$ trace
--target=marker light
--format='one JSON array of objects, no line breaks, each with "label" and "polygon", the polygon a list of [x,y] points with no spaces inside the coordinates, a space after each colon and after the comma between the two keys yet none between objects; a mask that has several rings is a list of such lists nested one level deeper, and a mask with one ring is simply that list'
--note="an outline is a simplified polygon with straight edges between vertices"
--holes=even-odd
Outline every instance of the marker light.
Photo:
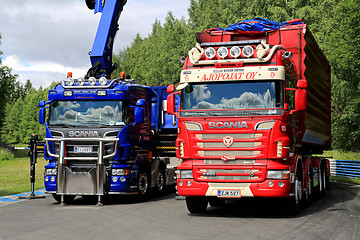
[{"label": "marker light", "polygon": [[205,54],[207,58],[211,59],[215,56],[216,52],[214,48],[210,47],[205,50]]},{"label": "marker light", "polygon": [[218,56],[223,59],[227,57],[228,53],[228,51],[226,47],[220,47],[217,51]]},{"label": "marker light", "polygon": [[77,79],[77,81],[78,85],[83,86],[85,82],[84,78],[81,77]]},{"label": "marker light", "polygon": [[254,49],[250,46],[248,45],[244,47],[243,50],[243,54],[244,56],[249,58],[250,57],[253,55],[254,51]]},{"label": "marker light", "polygon": [[230,55],[234,58],[235,58],[239,57],[241,53],[241,49],[237,46],[233,46],[230,50]]},{"label": "marker light", "polygon": [[94,86],[96,83],[96,79],[94,77],[90,77],[88,80],[88,83],[92,86]]},{"label": "marker light", "polygon": [[105,77],[101,77],[99,80],[100,85],[105,86],[107,83],[107,79]]},{"label": "marker light", "polygon": [[70,78],[67,78],[66,80],[66,84],[70,86],[72,86],[74,83],[74,79]]}]

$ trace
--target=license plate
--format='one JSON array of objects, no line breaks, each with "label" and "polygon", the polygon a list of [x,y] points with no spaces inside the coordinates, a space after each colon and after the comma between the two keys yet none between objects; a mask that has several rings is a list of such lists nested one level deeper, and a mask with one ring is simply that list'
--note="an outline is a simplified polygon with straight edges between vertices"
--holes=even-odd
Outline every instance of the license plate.
[{"label": "license plate", "polygon": [[74,146],[74,152],[77,153],[91,153],[92,151],[92,146]]},{"label": "license plate", "polygon": [[218,193],[218,197],[231,198],[239,198],[241,197],[240,190],[218,190],[217,195]]}]

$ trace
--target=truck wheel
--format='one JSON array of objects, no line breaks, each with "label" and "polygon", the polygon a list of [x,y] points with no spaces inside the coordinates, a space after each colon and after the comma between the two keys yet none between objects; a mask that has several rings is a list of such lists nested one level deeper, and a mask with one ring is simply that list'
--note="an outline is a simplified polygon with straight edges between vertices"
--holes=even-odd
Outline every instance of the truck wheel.
[{"label": "truck wheel", "polygon": [[209,203],[211,207],[220,207],[224,206],[225,202],[225,199],[216,197],[212,197],[210,198],[209,199]]},{"label": "truck wheel", "polygon": [[321,164],[319,180],[319,189],[320,197],[324,196],[326,192],[325,190],[327,189],[327,179],[326,168],[324,164]]},{"label": "truck wheel", "polygon": [[186,204],[189,212],[192,213],[202,213],[206,212],[206,210],[208,203],[208,199],[205,197],[186,197]]},{"label": "truck wheel", "polygon": [[306,205],[309,205],[312,199],[314,185],[313,187],[313,173],[311,170],[310,173],[309,179],[307,183],[307,186],[305,194],[305,201]]},{"label": "truck wheel", "polygon": [[302,177],[300,171],[301,170],[297,170],[295,177],[294,194],[294,195],[290,200],[290,211],[294,214],[298,214],[300,211],[302,207],[302,200],[303,202],[302,195],[303,197],[302,188]]},{"label": "truck wheel", "polygon": [[149,180],[149,176],[146,171],[145,171],[142,169],[140,169],[138,175],[138,184],[137,182],[138,188],[138,192],[139,196],[143,198],[143,197],[147,197],[148,195],[150,183]]},{"label": "truck wheel", "polygon": [[155,191],[156,189],[157,193],[162,193],[164,190],[166,185],[165,178],[165,172],[163,168],[159,168],[157,173],[156,180]]}]

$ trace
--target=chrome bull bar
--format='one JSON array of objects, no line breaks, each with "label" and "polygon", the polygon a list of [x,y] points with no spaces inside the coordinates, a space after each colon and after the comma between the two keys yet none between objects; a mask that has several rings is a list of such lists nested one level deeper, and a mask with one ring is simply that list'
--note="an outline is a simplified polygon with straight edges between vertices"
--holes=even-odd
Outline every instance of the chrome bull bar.
[{"label": "chrome bull bar", "polygon": [[[48,155],[58,159],[57,184],[57,194],[61,195],[72,194],[67,192],[66,191],[66,171],[65,160],[97,160],[96,169],[96,181],[93,183],[95,188],[95,192],[83,193],[78,194],[85,194],[104,195],[104,186],[106,179],[106,168],[104,160],[112,157],[116,155],[118,148],[118,144],[119,138],[45,138],[46,144],[46,150]],[[65,157],[65,142],[75,142],[77,141],[90,141],[99,143],[98,152],[98,157]],[[113,153],[104,156],[104,142],[115,142],[115,145]],[[55,141],[60,142],[59,154],[55,154],[50,152],[49,145],[49,141]],[[77,193],[71,193],[75,195]]]}]

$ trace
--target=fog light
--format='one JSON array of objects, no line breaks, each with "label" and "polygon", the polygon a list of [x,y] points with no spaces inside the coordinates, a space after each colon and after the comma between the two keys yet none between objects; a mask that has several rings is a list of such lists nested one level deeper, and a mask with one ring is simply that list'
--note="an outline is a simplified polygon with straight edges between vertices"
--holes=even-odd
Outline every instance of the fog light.
[{"label": "fog light", "polygon": [[88,80],[89,85],[94,86],[96,83],[96,79],[94,77],[90,77]]},{"label": "fog light", "polygon": [[70,78],[67,78],[66,80],[66,84],[70,86],[72,86],[74,83],[74,79]]},{"label": "fog light", "polygon": [[55,177],[51,177],[51,182],[54,182],[55,181]]},{"label": "fog light", "polygon": [[47,177],[45,177],[45,181],[48,182],[49,178]]},{"label": "fog light", "polygon": [[271,180],[268,184],[269,187],[273,187],[274,185],[274,184]]},{"label": "fog light", "polygon": [[115,184],[117,182],[118,178],[116,177],[112,177],[112,180]]},{"label": "fog light", "polygon": [[181,181],[179,181],[179,186],[183,186],[183,182]]},{"label": "fog light", "polygon": [[226,57],[227,57],[228,53],[228,51],[226,47],[220,47],[217,51],[218,56],[223,59]]},{"label": "fog light", "polygon": [[105,77],[101,77],[99,80],[99,83],[103,86],[105,86],[107,83],[107,79]]},{"label": "fog light", "polygon": [[279,187],[283,187],[284,186],[284,182],[280,181],[278,184]]},{"label": "fog light", "polygon": [[250,46],[248,45],[244,47],[242,53],[243,51],[243,55],[248,58],[252,56],[254,52],[254,49]]},{"label": "fog light", "polygon": [[127,181],[126,180],[126,178],[124,177],[120,177],[120,181],[123,182]]},{"label": "fog light", "polygon": [[211,59],[215,56],[216,52],[216,50],[214,48],[210,47],[205,50],[205,54],[207,58]]},{"label": "fog light", "polygon": [[77,82],[79,86],[83,86],[85,83],[85,81],[83,77],[79,77],[81,78],[77,79]]},{"label": "fog light", "polygon": [[191,186],[192,185],[191,181],[187,181],[187,186]]}]

